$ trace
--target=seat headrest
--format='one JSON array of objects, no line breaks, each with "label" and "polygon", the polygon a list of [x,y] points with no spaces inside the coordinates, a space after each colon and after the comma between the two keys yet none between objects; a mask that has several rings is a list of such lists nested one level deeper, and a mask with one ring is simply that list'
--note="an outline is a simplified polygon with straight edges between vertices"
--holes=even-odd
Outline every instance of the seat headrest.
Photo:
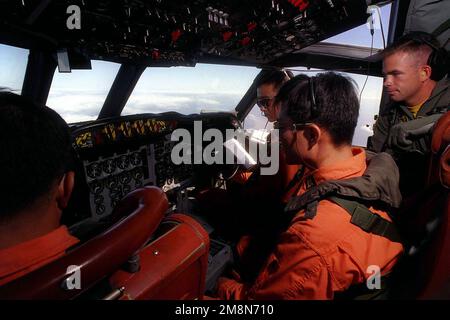
[{"label": "seat headrest", "polygon": [[[115,211],[125,214],[112,227],[76,248],[68,252],[62,257],[45,266],[0,287],[0,299],[71,299],[79,295],[107,276],[116,271],[145,245],[159,225],[168,207],[168,199],[162,190],[156,187],[145,187],[128,194],[121,202]],[[81,290],[63,290],[62,285],[68,277],[67,272],[69,266],[76,266],[80,268],[81,276]]]},{"label": "seat headrest", "polygon": [[449,147],[448,145],[440,159],[440,176],[441,184],[446,188],[450,188],[450,145]]},{"label": "seat headrest", "polygon": [[436,154],[444,150],[450,142],[450,112],[445,113],[437,122],[433,131],[433,134],[431,146],[432,152]]}]

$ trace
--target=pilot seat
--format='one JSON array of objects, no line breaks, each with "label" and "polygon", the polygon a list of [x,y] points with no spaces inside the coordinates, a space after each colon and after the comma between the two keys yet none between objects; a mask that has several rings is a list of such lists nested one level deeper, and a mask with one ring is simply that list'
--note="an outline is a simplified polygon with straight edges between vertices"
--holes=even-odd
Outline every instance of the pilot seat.
[{"label": "pilot seat", "polygon": [[156,187],[144,187],[128,194],[115,209],[113,215],[118,218],[116,223],[100,234],[76,247],[72,248],[62,257],[26,275],[0,287],[0,299],[80,299],[181,299],[202,299],[204,290],[208,259],[209,241],[208,235],[201,225],[188,216],[181,214],[174,214],[164,217],[168,207],[168,201],[164,192]]}]

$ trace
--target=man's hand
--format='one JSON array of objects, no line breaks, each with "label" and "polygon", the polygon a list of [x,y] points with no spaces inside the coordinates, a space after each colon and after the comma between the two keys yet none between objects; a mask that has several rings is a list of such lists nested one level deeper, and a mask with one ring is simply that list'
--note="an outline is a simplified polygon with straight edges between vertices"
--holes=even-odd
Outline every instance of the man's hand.
[{"label": "man's hand", "polygon": [[434,114],[429,116],[417,119],[410,121],[397,124],[392,127],[387,143],[388,147],[394,150],[409,151],[413,151],[414,147],[413,142],[418,139],[430,133],[433,129],[435,122],[444,114]]}]

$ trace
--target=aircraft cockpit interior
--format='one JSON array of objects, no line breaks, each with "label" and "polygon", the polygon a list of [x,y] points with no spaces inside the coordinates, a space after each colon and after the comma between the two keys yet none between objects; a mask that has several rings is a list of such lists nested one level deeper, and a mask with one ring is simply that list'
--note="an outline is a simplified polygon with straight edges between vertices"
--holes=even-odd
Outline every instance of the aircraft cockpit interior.
[{"label": "aircraft cockpit interior", "polygon": [[[98,108],[85,118],[66,118],[72,138],[72,161],[75,180],[72,196],[62,214],[61,222],[80,242],[59,258],[10,282],[0,285],[0,299],[95,299],[118,300],[151,299],[159,300],[204,299],[213,294],[219,278],[234,266],[241,227],[253,218],[236,216],[236,212],[251,211],[245,200],[263,203],[276,195],[250,178],[250,182],[267,193],[262,197],[246,191],[237,180],[244,173],[257,172],[268,165],[263,156],[278,153],[267,146],[277,139],[269,134],[271,124],[257,106],[257,79],[274,70],[292,70],[295,74],[311,75],[327,70],[352,74],[358,83],[361,105],[371,112],[360,119],[353,143],[365,148],[375,122],[389,96],[383,88],[382,50],[409,30],[436,32],[444,50],[449,48],[448,1],[354,0],[233,0],[229,1],[107,0],[0,0],[0,83],[0,88],[11,86],[5,79],[16,77],[13,71],[3,73],[1,69],[11,70],[5,51],[12,47],[27,50],[26,64],[18,93],[36,103],[53,108],[52,102],[71,105],[71,99],[84,103],[95,87],[79,90],[68,80],[65,90],[69,90],[72,98],[53,94],[60,75],[67,77],[83,70],[76,83],[82,83],[85,76],[87,86],[108,86],[103,95],[95,97]],[[440,129],[433,133],[433,149],[428,168],[419,168],[428,174],[429,190],[433,195],[419,201],[421,207],[433,198],[428,211],[443,213],[434,220],[439,222],[434,264],[415,271],[422,274],[423,282],[413,298],[449,298],[450,260],[444,254],[450,247],[450,235],[448,190],[449,118],[448,113],[439,121]],[[189,98],[182,98],[183,91],[173,84],[183,81],[187,86],[198,78],[157,77],[176,69],[191,69],[197,67],[222,66],[227,80],[212,80],[201,72],[196,75],[204,81]],[[115,72],[108,84],[102,78],[93,85],[88,78],[99,63],[115,64]],[[163,82],[168,88],[142,98],[134,109],[129,106],[135,95],[155,86],[159,90]],[[226,92],[229,82],[240,82],[250,78],[236,100],[230,98],[235,92]],[[74,265],[81,269],[81,289],[71,287],[74,273],[66,268]],[[212,110],[183,109],[184,105],[212,103]],[[219,92],[226,100],[227,109],[214,110],[220,103],[213,99]],[[257,117],[262,124],[253,131],[248,126]],[[350,31],[362,27],[365,31],[353,39]],[[230,194],[243,201],[224,204]],[[163,97],[158,107],[153,107],[155,97]],[[249,149],[252,144],[260,153],[255,156]],[[351,45],[356,40],[365,41],[368,45]],[[234,66],[251,70],[234,72]],[[77,114],[77,107],[72,107],[69,114]],[[374,30],[379,44],[374,46]],[[276,184],[268,178],[268,186]],[[330,39],[346,40],[333,43]],[[139,84],[144,77],[146,85]],[[176,103],[171,105],[168,96]]]}]

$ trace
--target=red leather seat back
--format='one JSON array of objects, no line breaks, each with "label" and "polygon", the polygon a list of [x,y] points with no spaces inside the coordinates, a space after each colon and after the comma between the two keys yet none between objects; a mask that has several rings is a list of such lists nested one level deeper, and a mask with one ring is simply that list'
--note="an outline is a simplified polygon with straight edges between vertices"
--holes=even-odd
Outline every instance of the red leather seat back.
[{"label": "red leather seat back", "polygon": [[[439,225],[431,242],[424,258],[425,263],[425,267],[424,271],[427,273],[428,279],[419,297],[423,299],[450,299],[450,196],[448,190],[450,187],[450,148],[448,145],[440,159],[440,178],[442,189],[442,197],[441,205],[438,209],[442,211],[439,217]],[[447,122],[448,128],[450,128],[450,122]]]},{"label": "red leather seat back", "polygon": [[110,279],[111,286],[115,288],[124,288],[124,293],[121,299],[152,299],[157,300],[202,299],[205,288],[205,282],[208,263],[209,237],[203,227],[192,218],[181,214],[174,214],[165,219],[162,223],[155,239],[140,252],[140,258],[141,268],[139,272],[133,274],[120,270],[115,273]]},{"label": "red leather seat back", "polygon": [[441,156],[444,151],[450,143],[450,112],[448,112],[440,118],[437,122],[434,128],[431,143],[431,154],[429,162],[428,175],[426,182],[427,187],[439,182],[440,176],[439,178]]},{"label": "red leather seat back", "polygon": [[442,152],[450,142],[450,112],[448,112],[440,118],[437,122],[434,129],[433,133],[432,142],[431,148],[433,153],[436,154]]},{"label": "red leather seat back", "polygon": [[[106,231],[76,248],[57,260],[20,278],[0,287],[0,299],[69,299],[74,298],[83,293],[100,281],[117,270],[132,256],[142,248],[159,225],[168,207],[168,202],[166,196],[158,187],[146,187],[132,192],[124,198],[116,211],[116,215],[127,213],[128,215]],[[73,265],[80,266],[81,289],[66,290],[61,287],[67,276],[67,268]]]},{"label": "red leather seat back", "polygon": [[449,158],[450,150],[450,146],[447,146],[447,149],[444,151],[443,155],[440,160],[440,175],[439,173],[441,183],[445,188],[450,189],[450,156]]}]

